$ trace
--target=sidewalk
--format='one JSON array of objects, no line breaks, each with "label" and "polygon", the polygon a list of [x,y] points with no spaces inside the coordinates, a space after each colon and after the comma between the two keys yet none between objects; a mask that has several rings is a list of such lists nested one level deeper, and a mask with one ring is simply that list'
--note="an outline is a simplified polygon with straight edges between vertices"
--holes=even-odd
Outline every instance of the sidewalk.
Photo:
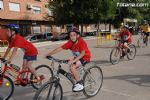
[{"label": "sidewalk", "polygon": [[[67,40],[63,41],[49,41],[41,42],[33,43],[34,46],[38,48],[46,46],[54,45],[59,44],[65,43]],[[104,42],[105,43],[98,45],[101,46],[112,46],[114,43],[113,39],[112,41]],[[94,40],[98,38],[96,37],[91,36],[89,37],[82,37],[86,40],[92,40],[93,39]],[[133,37],[133,44],[137,44],[135,43],[137,38],[138,38],[138,35],[131,36]],[[7,47],[1,47],[0,50],[0,52],[4,52],[5,51]],[[113,44],[112,45],[112,43],[113,43]]]},{"label": "sidewalk", "polygon": [[[65,41],[49,41],[39,42],[33,43],[34,46],[38,48],[46,46],[48,46],[52,45],[65,43],[67,40],[63,40]],[[85,40],[88,40],[95,39],[97,38],[92,36],[90,37],[84,37]],[[0,52],[4,52],[5,51],[7,47],[0,47]]]}]

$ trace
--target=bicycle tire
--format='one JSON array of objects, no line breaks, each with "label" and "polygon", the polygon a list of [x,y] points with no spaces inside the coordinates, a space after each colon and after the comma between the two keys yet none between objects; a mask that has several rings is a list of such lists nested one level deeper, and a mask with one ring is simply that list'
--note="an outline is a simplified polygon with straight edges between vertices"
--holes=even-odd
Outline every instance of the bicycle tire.
[{"label": "bicycle tire", "polygon": [[10,87],[11,87],[10,91],[7,89],[9,92],[10,93],[7,93],[2,89],[2,86],[0,86],[0,90],[6,93],[4,94],[7,94],[7,96],[3,97],[3,99],[1,100],[5,99],[3,100],[9,100],[12,95],[13,95],[14,89],[14,84],[12,80],[10,80],[12,79],[7,76],[4,76],[3,82],[6,82],[4,80],[6,79],[7,80],[6,83],[2,83],[3,86],[3,84],[7,87],[5,88]]},{"label": "bicycle tire", "polygon": [[[63,90],[62,90],[62,86],[59,83],[57,83],[57,86],[55,85],[56,83],[53,83],[53,82],[49,81],[43,84],[36,92],[36,93],[34,97],[33,100],[48,100],[48,98],[50,98],[50,96],[52,96],[50,100],[55,100],[54,96],[55,97],[55,94],[56,92],[55,92],[58,87],[60,89],[60,92],[61,94],[60,94],[60,99],[59,100],[62,100],[63,97]],[[44,97],[43,98],[39,95],[42,94],[42,92],[45,94],[46,94],[45,91],[46,89],[48,89],[48,94],[46,95],[46,99]],[[54,87],[54,92],[53,93],[51,93],[52,92],[53,86],[56,86],[56,87]],[[43,91],[44,91],[44,92]],[[57,100],[58,100],[58,99]]]},{"label": "bicycle tire", "polygon": [[[129,45],[130,51],[131,52],[127,53],[127,57],[129,60],[133,60],[135,58],[136,54],[136,49],[135,45],[131,44]],[[130,56],[133,55],[132,57]],[[132,53],[134,54],[131,54]]]},{"label": "bicycle tire", "polygon": [[[83,92],[86,97],[92,97],[96,95],[97,95],[97,94],[100,90],[102,86],[103,80],[103,74],[101,68],[97,66],[93,66],[93,67],[88,68],[83,77],[83,81],[84,87]],[[91,72],[92,74],[96,74],[96,71],[98,71],[100,77],[100,81],[96,82],[98,83],[93,85],[92,84],[88,85],[90,84],[86,84],[86,80],[87,82],[86,78],[88,78],[88,81],[92,82],[90,81],[95,78],[96,76],[97,78],[97,75],[92,77],[92,75],[89,76],[89,72],[91,75]],[[97,86],[99,87],[90,94],[90,93],[88,93],[87,89],[88,91],[89,85],[90,87],[93,86]],[[92,73],[92,71],[92,70],[95,71]],[[94,69],[96,70],[94,70],[92,69]],[[94,81],[96,81],[95,79]],[[90,91],[91,92],[91,89]]]},{"label": "bicycle tire", "polygon": [[[41,87],[42,84],[44,84],[46,81],[49,81],[50,77],[53,78],[53,72],[52,69],[48,65],[39,65],[39,66],[37,66],[35,69],[39,75],[38,70],[43,69],[43,68],[46,68],[43,70],[44,72],[40,72],[43,75],[44,74],[44,80],[42,80],[42,82],[38,83],[31,82],[31,84],[34,89],[39,89]],[[34,79],[35,78],[33,74],[31,74],[30,80]],[[48,71],[48,73],[45,72]],[[45,80],[45,82],[44,81]],[[47,79],[46,79],[47,78]],[[42,83],[43,82],[43,83]]]},{"label": "bicycle tire", "polygon": [[[120,48],[119,47],[115,47],[112,50],[110,54],[110,61],[112,64],[118,64],[120,60],[121,52],[120,52]],[[113,53],[117,53],[117,51],[118,51],[119,54],[117,54],[117,56],[116,56],[116,60],[115,59],[113,59]],[[116,50],[118,50],[116,51]],[[115,55],[114,55],[115,56]]]}]

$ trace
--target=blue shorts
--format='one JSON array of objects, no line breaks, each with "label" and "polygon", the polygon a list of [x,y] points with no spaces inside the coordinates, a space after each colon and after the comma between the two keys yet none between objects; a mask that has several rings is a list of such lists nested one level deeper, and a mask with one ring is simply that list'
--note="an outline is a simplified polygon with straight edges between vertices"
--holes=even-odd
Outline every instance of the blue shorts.
[{"label": "blue shorts", "polygon": [[36,61],[37,59],[37,55],[33,56],[28,56],[24,55],[23,59],[27,60],[28,61]]},{"label": "blue shorts", "polygon": [[83,67],[84,66],[89,62],[86,61],[82,58],[81,57],[80,61]]}]

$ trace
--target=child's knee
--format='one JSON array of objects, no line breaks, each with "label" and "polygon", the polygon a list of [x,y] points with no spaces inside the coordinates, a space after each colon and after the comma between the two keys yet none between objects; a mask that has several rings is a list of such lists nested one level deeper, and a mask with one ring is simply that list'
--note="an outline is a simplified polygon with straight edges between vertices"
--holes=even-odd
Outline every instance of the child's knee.
[{"label": "child's knee", "polygon": [[75,70],[79,68],[79,66],[75,65],[73,65],[70,67],[71,71]]}]

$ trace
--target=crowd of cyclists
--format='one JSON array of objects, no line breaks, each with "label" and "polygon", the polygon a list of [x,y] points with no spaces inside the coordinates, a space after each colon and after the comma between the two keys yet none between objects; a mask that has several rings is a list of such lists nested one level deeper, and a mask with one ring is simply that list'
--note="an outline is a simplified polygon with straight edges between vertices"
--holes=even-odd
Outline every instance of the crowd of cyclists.
[{"label": "crowd of cyclists", "polygon": [[[69,59],[70,70],[76,81],[76,83],[73,87],[73,91],[78,92],[78,91],[82,91],[84,89],[83,82],[80,78],[80,76],[78,70],[80,66],[83,66],[90,62],[91,57],[91,53],[86,42],[80,35],[80,33],[78,29],[77,28],[73,28],[72,30],[68,32],[70,38],[66,43],[52,51],[51,51],[44,57],[51,56],[63,50],[71,50],[73,57]],[[21,70],[29,69],[34,75],[36,77],[33,81],[40,82],[41,80],[38,74],[35,70],[33,66],[34,61],[38,60],[37,59],[38,51],[36,47],[31,43],[29,42],[19,35],[18,30],[19,30],[19,26],[15,24],[10,24],[5,27],[8,31],[7,33],[9,44],[9,45],[3,57],[1,58],[5,59],[10,51],[13,49],[12,52],[11,56],[7,59],[7,63],[12,63],[12,61],[14,58],[19,48],[21,48],[24,53],[23,59],[22,66]],[[129,26],[127,25],[122,25],[120,33],[116,36],[119,37],[121,40],[121,44],[126,50],[127,48],[127,52],[130,52],[130,46],[129,48],[128,44],[132,43],[132,35],[129,29]],[[143,42],[147,45],[148,45],[148,39],[150,30],[149,29],[149,25],[146,20],[145,22],[144,20],[144,24],[140,25],[139,28],[141,32],[145,38]],[[19,84],[19,81],[17,80],[14,81],[15,84]],[[125,55],[122,53],[121,57],[123,57]],[[21,76],[24,77],[24,75]]]}]

